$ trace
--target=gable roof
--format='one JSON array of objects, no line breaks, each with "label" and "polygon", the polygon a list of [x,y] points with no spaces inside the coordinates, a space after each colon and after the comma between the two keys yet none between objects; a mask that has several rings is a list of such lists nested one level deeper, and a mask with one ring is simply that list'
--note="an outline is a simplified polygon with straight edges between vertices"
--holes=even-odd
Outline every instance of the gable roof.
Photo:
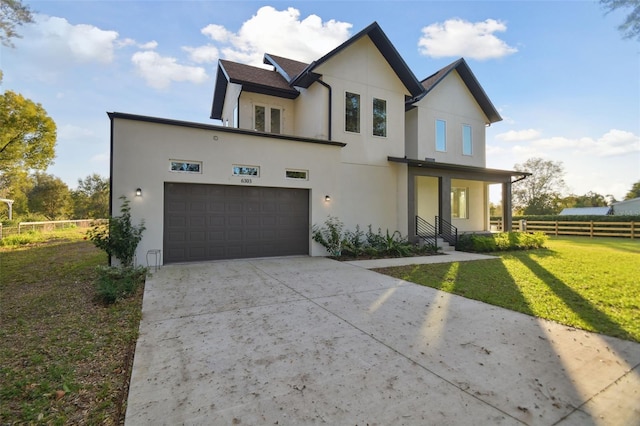
[{"label": "gable roof", "polygon": [[502,118],[492,103],[484,90],[469,67],[463,57],[441,69],[420,82],[425,91],[414,101],[418,101],[426,96],[442,81],[453,71],[457,71],[463,81],[480,107],[491,123],[497,122],[502,120]]},{"label": "gable roof", "polygon": [[605,216],[610,214],[611,207],[607,206],[608,207],[584,207],[568,208],[564,208],[558,215],[590,215]]},{"label": "gable roof", "polygon": [[265,54],[263,62],[270,65],[274,66],[276,72],[277,72],[285,79],[290,83],[293,79],[299,75],[303,70],[307,68],[309,64],[286,58],[270,54]]},{"label": "gable roof", "polygon": [[296,98],[300,93],[291,87],[288,82],[282,75],[275,71],[229,61],[220,59],[218,62],[218,69],[214,92],[214,101],[212,106],[211,119],[221,119],[222,110],[227,87],[229,83],[241,84],[244,91],[269,95],[292,99]]},{"label": "gable roof", "polygon": [[319,59],[311,63],[303,70],[298,75],[291,83],[292,86],[308,87],[319,78],[319,74],[313,72],[316,68],[341,52],[364,36],[368,36],[383,56],[407,89],[412,97],[419,96],[424,90],[422,86],[390,41],[377,22],[374,22],[367,27]]}]

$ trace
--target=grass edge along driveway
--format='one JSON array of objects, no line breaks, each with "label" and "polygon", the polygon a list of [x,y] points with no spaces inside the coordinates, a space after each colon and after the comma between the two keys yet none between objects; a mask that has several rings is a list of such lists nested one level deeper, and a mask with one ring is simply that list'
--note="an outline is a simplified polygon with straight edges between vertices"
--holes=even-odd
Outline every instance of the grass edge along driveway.
[{"label": "grass edge along driveway", "polygon": [[490,260],[396,267],[374,269],[381,273],[483,302],[574,327],[632,341],[640,342],[640,249],[640,241],[614,238],[554,237],[549,240],[545,249],[496,253],[496,260]]}]

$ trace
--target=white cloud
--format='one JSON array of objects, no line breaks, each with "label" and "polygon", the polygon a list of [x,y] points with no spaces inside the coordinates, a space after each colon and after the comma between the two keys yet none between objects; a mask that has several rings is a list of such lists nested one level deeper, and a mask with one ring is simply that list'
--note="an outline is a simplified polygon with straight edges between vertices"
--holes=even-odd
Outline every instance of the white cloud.
[{"label": "white cloud", "polygon": [[59,139],[83,139],[94,136],[94,132],[90,129],[80,127],[68,124],[57,127],[57,135]]},{"label": "white cloud", "polygon": [[540,136],[540,132],[534,129],[528,129],[516,131],[512,130],[507,132],[496,135],[496,139],[506,142],[518,142],[530,140],[534,139]]},{"label": "white cloud", "polygon": [[215,46],[209,45],[197,47],[183,47],[182,49],[188,53],[191,60],[196,63],[211,63],[216,61],[219,57],[219,50]]},{"label": "white cloud", "polygon": [[616,129],[612,129],[597,139],[590,137],[575,138],[559,137],[546,138],[534,140],[531,144],[536,148],[548,151],[555,150],[571,150],[576,155],[582,155],[604,157],[627,154],[635,152],[640,152],[640,137],[635,135],[631,132]]},{"label": "white cloud", "polygon": [[178,64],[176,58],[164,57],[153,51],[145,51],[143,52],[136,52],[131,59],[139,75],[143,77],[151,87],[158,89],[165,89],[174,81],[178,82],[187,81],[198,84],[207,80],[208,76],[204,68]]},{"label": "white cloud", "polygon": [[156,48],[157,48],[158,44],[157,41],[153,40],[151,41],[146,43],[138,44],[137,46],[142,49],[145,50],[152,50]]},{"label": "white cloud", "polygon": [[115,31],[103,30],[95,26],[84,24],[72,25],[64,18],[36,15],[33,24],[26,25],[24,39],[20,42],[26,44],[28,48],[35,49],[47,56],[53,56],[62,61],[110,63],[114,58],[114,50],[119,34]]},{"label": "white cloud", "polygon": [[420,53],[426,56],[437,58],[443,57],[462,56],[479,60],[483,60],[503,57],[517,52],[516,48],[510,46],[505,42],[494,35],[495,32],[504,32],[507,28],[503,22],[492,19],[488,19],[482,22],[473,23],[457,18],[448,20],[443,23],[434,23],[422,29],[423,34],[418,43]]},{"label": "white cloud", "polygon": [[300,61],[311,61],[322,56],[343,42],[349,37],[352,24],[331,20],[324,22],[318,15],[311,15],[301,20],[299,10],[291,7],[280,11],[270,6],[264,6],[253,16],[243,24],[237,34],[220,25],[212,24],[203,28],[201,32],[219,44],[218,48],[226,59],[257,66],[263,66],[262,61],[264,53],[270,53],[291,58]]}]

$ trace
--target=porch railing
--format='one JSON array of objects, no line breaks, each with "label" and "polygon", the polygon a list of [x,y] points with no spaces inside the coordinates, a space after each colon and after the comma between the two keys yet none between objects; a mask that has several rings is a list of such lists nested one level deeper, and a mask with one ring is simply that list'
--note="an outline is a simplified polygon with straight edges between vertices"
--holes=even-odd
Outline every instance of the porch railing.
[{"label": "porch railing", "polygon": [[430,245],[437,249],[437,232],[436,227],[425,220],[419,216],[416,216],[416,233],[418,237]]},{"label": "porch railing", "polygon": [[437,235],[441,237],[445,241],[454,246],[457,244],[458,234],[457,228],[447,221],[441,217],[437,216],[436,215],[435,220],[437,231]]}]

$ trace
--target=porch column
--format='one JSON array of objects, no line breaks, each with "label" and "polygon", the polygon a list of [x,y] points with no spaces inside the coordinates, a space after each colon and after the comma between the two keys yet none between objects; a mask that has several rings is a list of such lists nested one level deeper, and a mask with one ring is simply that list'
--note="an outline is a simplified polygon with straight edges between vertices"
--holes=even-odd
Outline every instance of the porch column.
[{"label": "porch column", "polygon": [[510,232],[512,228],[512,199],[511,188],[512,186],[511,181],[502,183],[502,205],[503,227],[502,232]]},{"label": "porch column", "polygon": [[417,242],[416,217],[415,219],[417,213],[416,210],[415,177],[410,167],[407,174],[407,198],[408,206],[407,210],[408,216],[408,240],[413,243]]},{"label": "porch column", "polygon": [[451,178],[448,176],[443,176],[439,178],[439,216],[448,222],[451,222]]}]

